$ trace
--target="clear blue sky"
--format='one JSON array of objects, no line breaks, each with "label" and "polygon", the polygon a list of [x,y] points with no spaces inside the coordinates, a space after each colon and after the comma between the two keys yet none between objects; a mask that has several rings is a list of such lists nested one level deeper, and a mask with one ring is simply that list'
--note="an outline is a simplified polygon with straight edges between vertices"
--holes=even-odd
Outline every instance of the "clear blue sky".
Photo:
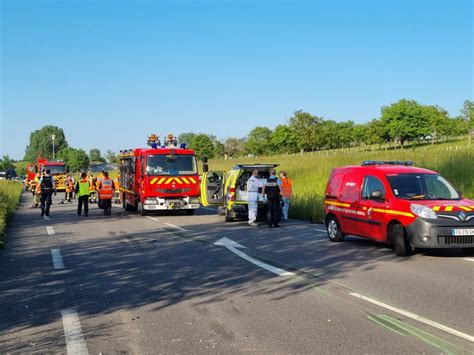
[{"label": "clear blue sky", "polygon": [[221,138],[246,135],[256,125],[275,126],[286,121],[295,110],[302,109],[330,119],[364,122],[379,115],[381,107],[402,98],[411,98],[425,104],[438,104],[456,116],[465,99],[473,98],[473,6],[471,1],[394,1],[237,1],[96,1],[88,0],[46,1],[0,0],[2,17],[1,137],[0,152],[16,159],[22,158],[31,131],[50,123],[64,128],[69,145],[87,150],[95,148],[115,150],[143,146],[147,135],[153,131],[161,135],[191,131],[213,134]]}]

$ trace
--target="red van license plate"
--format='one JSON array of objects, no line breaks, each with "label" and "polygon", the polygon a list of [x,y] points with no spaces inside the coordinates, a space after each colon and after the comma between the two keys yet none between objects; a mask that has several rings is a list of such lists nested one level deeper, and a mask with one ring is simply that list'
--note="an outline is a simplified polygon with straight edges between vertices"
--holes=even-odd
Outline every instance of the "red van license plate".
[{"label": "red van license plate", "polygon": [[452,231],[452,235],[455,236],[474,236],[474,229],[453,229]]}]

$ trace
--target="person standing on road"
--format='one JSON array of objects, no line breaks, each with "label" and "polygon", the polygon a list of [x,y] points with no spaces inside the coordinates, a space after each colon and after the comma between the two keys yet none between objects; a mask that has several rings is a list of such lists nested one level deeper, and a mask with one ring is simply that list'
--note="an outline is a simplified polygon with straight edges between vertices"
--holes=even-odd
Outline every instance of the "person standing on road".
[{"label": "person standing on road", "polygon": [[281,170],[280,175],[280,184],[282,199],[283,206],[282,207],[283,220],[286,221],[288,220],[288,216],[291,198],[292,198],[293,180],[289,178],[288,177],[286,172]]},{"label": "person standing on road", "polygon": [[104,215],[111,215],[112,201],[114,194],[114,184],[113,180],[109,178],[108,172],[104,171],[103,174],[103,179],[99,182],[98,186],[99,196],[99,207],[104,210]]},{"label": "person standing on road", "polygon": [[258,210],[258,204],[259,188],[263,188],[263,184],[261,182],[258,178],[259,171],[256,169],[252,171],[252,176],[248,179],[247,184],[247,190],[248,210],[249,226],[257,226],[256,222]]},{"label": "person standing on road", "polygon": [[280,227],[279,225],[280,205],[281,197],[280,182],[278,178],[274,169],[270,169],[270,176],[267,180],[267,183],[264,185],[262,193],[267,196],[268,216],[268,227],[271,228],[275,227],[276,228]]},{"label": "person standing on road", "polygon": [[85,217],[88,217],[88,205],[90,193],[90,183],[87,177],[86,173],[82,172],[80,179],[76,184],[75,189],[76,196],[78,197],[78,204],[77,213],[80,217],[81,216],[82,210],[82,205],[84,205],[84,213]]},{"label": "person standing on road", "polygon": [[47,169],[44,176],[40,179],[41,203],[41,216],[49,216],[50,212],[50,207],[52,203],[52,194],[56,195],[56,187],[54,179],[50,174],[50,169]]},{"label": "person standing on road", "polygon": [[72,196],[74,188],[74,179],[70,176],[72,175],[68,174],[65,181],[65,200],[69,202],[72,202]]}]

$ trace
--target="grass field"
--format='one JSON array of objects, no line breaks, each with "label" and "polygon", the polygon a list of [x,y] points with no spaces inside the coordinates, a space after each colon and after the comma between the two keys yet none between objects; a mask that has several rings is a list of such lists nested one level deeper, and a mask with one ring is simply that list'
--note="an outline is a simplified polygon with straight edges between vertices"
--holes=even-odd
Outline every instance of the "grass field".
[{"label": "grass field", "polygon": [[4,247],[3,246],[3,240],[6,234],[7,225],[8,219],[14,211],[18,205],[20,201],[20,197],[22,189],[21,183],[16,181],[0,180],[0,248]]},{"label": "grass field", "polygon": [[283,155],[267,157],[249,158],[226,160],[213,160],[209,162],[210,170],[226,170],[239,163],[273,163],[280,164],[278,169],[285,170],[294,181],[294,196],[289,214],[293,217],[318,222],[322,221],[323,215],[323,197],[327,179],[332,169],[339,166],[352,165],[358,165],[365,160],[411,160],[417,166],[435,170],[444,176],[468,198],[474,198],[474,148],[468,149],[466,141],[456,141],[454,142],[424,146],[407,149],[363,151],[357,148],[344,149],[292,155]]}]

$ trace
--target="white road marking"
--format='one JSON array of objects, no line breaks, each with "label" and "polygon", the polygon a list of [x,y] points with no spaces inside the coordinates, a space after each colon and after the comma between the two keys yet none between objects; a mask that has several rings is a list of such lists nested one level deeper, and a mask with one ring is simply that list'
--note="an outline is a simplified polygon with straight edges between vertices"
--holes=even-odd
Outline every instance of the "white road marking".
[{"label": "white road marking", "polygon": [[391,311],[420,322],[432,327],[461,338],[466,340],[470,342],[474,342],[474,336],[467,334],[446,326],[411,312],[403,310],[394,306],[390,305],[369,297],[363,295],[358,293],[353,292],[349,294],[352,296],[364,300],[370,303],[374,304]]},{"label": "white road marking", "polygon": [[47,226],[46,228],[48,236],[49,235],[55,235],[55,232],[52,226]]},{"label": "white road marking", "polygon": [[56,270],[64,269],[65,268],[62,256],[61,255],[60,249],[51,249],[51,254],[53,262],[53,268]]},{"label": "white road marking", "polygon": [[149,216],[145,216],[146,218],[156,221],[158,221],[158,218],[153,217]]},{"label": "white road marking", "polygon": [[474,262],[474,258],[463,258],[463,260]]},{"label": "white road marking", "polygon": [[265,263],[253,258],[237,249],[238,248],[246,248],[246,247],[228,238],[224,237],[214,243],[213,245],[224,246],[230,251],[242,258],[264,269],[280,276],[294,276],[294,273],[275,267]]},{"label": "white road marking", "polygon": [[87,355],[88,353],[87,346],[83,335],[79,317],[78,312],[74,309],[67,309],[61,311],[62,315],[63,326],[66,343],[67,351],[68,355]]},{"label": "white road marking", "polygon": [[43,216],[43,219],[46,220],[50,220],[50,217],[48,216]]},{"label": "white road marking", "polygon": [[182,231],[187,231],[187,230],[178,226],[168,223],[163,223],[166,225],[170,227],[175,228]]}]

